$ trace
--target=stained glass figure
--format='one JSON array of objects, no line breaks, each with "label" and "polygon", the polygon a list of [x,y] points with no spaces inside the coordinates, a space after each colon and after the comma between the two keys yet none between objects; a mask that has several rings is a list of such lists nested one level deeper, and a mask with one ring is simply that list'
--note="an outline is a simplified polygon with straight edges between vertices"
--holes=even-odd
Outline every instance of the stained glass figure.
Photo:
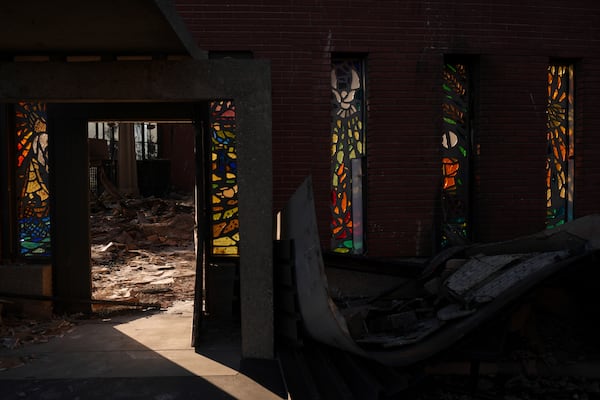
[{"label": "stained glass figure", "polygon": [[228,100],[212,101],[210,107],[211,151],[211,177],[210,181],[211,187],[212,243],[212,254],[222,256],[239,256],[239,221],[237,171],[235,106],[233,101]]},{"label": "stained glass figure", "polygon": [[46,105],[42,103],[35,103],[19,102],[15,107],[15,119],[17,142],[17,166],[16,171],[18,235],[19,239],[20,254],[25,257],[49,257],[51,253],[50,233],[49,188],[48,135],[46,129]]},{"label": "stained glass figure", "polygon": [[470,155],[469,100],[468,71],[465,64],[446,63],[444,68],[442,89],[443,93],[442,112],[443,110],[442,159],[442,225],[441,245],[444,247],[466,241],[469,235],[469,221],[468,217],[469,207],[469,163]]},{"label": "stained glass figure", "polygon": [[332,138],[331,153],[332,175],[331,204],[332,217],[331,222],[331,246],[333,251],[341,253],[359,253],[363,252],[362,210],[354,210],[354,203],[361,204],[359,200],[362,196],[362,173],[354,170],[360,168],[361,164],[355,161],[363,157],[365,153],[364,68],[363,60],[359,58],[333,59],[331,74],[332,106]]},{"label": "stained glass figure", "polygon": [[574,154],[573,143],[574,126],[573,109],[573,67],[565,65],[551,65],[548,69],[548,94],[547,117],[547,140],[548,144],[546,170],[547,228],[552,228],[572,219],[572,212],[570,212],[570,204],[572,204],[571,191],[573,167],[568,161],[573,159]]}]

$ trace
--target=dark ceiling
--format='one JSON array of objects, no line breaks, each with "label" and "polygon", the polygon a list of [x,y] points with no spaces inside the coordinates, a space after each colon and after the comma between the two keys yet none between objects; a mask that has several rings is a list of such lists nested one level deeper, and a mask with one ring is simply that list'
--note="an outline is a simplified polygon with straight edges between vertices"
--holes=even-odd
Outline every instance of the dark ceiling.
[{"label": "dark ceiling", "polygon": [[82,54],[145,55],[190,55],[195,58],[202,58],[202,51],[197,48],[185,26],[177,14],[170,0],[32,0],[8,1],[0,1],[0,52],[4,54],[25,55],[53,54],[76,55]]}]

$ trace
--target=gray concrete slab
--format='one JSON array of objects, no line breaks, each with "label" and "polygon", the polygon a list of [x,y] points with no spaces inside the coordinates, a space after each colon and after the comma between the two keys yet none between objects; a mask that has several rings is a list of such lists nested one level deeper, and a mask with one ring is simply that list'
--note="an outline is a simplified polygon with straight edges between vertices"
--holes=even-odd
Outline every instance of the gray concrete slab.
[{"label": "gray concrete slab", "polygon": [[[4,357],[17,357],[24,360],[24,365],[0,372],[0,398],[94,398],[112,387],[111,396],[103,398],[161,398],[168,399],[193,398],[208,394],[205,398],[274,399],[288,398],[276,361],[242,360],[241,355],[239,324],[233,323],[224,324],[206,323],[198,349],[191,348],[192,304],[180,304],[165,312],[144,314],[125,315],[106,319],[97,319],[82,321],[63,337],[55,338],[44,344],[30,345],[12,350],[1,350],[0,355]],[[133,392],[137,397],[132,397],[130,384],[143,389]]]}]

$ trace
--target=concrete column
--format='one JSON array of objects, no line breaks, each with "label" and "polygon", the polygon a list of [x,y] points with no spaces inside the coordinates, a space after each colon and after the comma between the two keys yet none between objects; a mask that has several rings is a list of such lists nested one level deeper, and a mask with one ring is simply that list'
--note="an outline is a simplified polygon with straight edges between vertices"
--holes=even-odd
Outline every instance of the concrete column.
[{"label": "concrete column", "polygon": [[119,130],[118,173],[118,184],[120,193],[127,195],[139,195],[137,173],[137,167],[135,149],[134,124],[130,123],[119,123]]}]

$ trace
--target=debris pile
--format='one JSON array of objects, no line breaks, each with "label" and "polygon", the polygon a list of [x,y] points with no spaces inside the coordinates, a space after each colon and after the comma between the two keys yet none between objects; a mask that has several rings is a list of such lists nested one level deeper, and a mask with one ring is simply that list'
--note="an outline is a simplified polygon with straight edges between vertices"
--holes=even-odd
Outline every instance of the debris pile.
[{"label": "debris pile", "polygon": [[30,344],[43,343],[47,342],[54,337],[61,337],[72,330],[74,324],[67,320],[60,318],[45,320],[23,319],[12,316],[4,317],[0,327],[0,346],[4,349],[15,349]]},{"label": "debris pile", "polygon": [[[90,220],[93,300],[114,300],[147,303],[158,303],[164,308],[169,307],[176,300],[189,300],[194,299],[195,266],[194,231],[195,222],[192,197],[162,198],[147,198],[124,199],[114,202],[106,201],[98,202],[99,206],[93,207]],[[94,311],[100,311],[106,306],[95,304]]]}]

